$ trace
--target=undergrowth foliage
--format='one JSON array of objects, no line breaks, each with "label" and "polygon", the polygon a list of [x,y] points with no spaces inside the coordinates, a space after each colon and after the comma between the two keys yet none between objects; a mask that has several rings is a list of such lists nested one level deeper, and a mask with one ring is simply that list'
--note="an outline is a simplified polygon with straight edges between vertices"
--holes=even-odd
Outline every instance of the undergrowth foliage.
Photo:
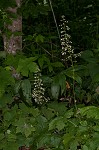
[{"label": "undergrowth foliage", "polygon": [[[66,20],[64,15],[62,16],[60,26],[61,45],[59,44],[59,40],[57,36],[55,25],[52,20],[52,14],[50,10],[49,3],[47,0],[35,0],[33,1],[30,0],[22,2],[23,18],[23,53],[15,55],[16,56],[6,54],[6,52],[2,51],[3,44],[1,44],[0,53],[0,150],[16,150],[21,149],[38,150],[99,150],[99,106],[98,108],[99,100],[99,56],[98,33],[99,18],[98,15],[94,16],[98,10],[96,4],[92,1],[74,1],[58,0],[57,3],[50,0],[51,7],[53,7],[53,3],[55,9],[51,9],[56,11],[54,14],[54,21],[60,20],[61,14],[65,14],[68,21]],[[11,23],[6,12],[6,9],[10,4],[8,0],[0,0],[0,34],[4,33],[4,22]],[[15,8],[14,0],[11,0],[11,6]],[[62,6],[67,13],[63,13]],[[92,2],[92,4],[88,5],[86,4]],[[90,19],[92,13],[93,19]],[[9,37],[11,33],[7,32]],[[55,22],[57,27],[58,22]],[[60,8],[61,11],[56,10]],[[17,11],[20,13],[21,9]],[[69,22],[71,27],[69,29]],[[88,11],[88,14],[84,13]],[[59,16],[55,16],[56,13]],[[80,13],[76,14],[81,10]],[[76,104],[76,107],[73,105]]]}]

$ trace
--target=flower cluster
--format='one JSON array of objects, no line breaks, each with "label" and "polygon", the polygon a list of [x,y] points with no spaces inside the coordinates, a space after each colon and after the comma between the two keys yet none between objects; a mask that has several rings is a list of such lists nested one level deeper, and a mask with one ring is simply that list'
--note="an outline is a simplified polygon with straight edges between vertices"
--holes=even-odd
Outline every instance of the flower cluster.
[{"label": "flower cluster", "polygon": [[70,29],[67,24],[68,24],[68,20],[67,22],[64,15],[63,14],[61,21],[60,19],[61,23],[60,27],[61,29],[61,39],[62,53],[61,51],[62,56],[64,56],[66,61],[71,60],[72,57],[76,58],[77,57],[81,55],[81,53],[75,54],[74,55],[74,50],[71,45],[72,43],[70,39],[71,39],[71,36],[66,32],[70,30]]},{"label": "flower cluster", "polygon": [[35,102],[38,104],[42,104],[43,102],[47,102],[48,101],[47,97],[46,99],[44,95],[45,89],[44,90],[43,85],[41,77],[41,73],[39,72],[37,73],[35,73],[34,78],[34,88],[32,92],[32,97],[33,97]]}]

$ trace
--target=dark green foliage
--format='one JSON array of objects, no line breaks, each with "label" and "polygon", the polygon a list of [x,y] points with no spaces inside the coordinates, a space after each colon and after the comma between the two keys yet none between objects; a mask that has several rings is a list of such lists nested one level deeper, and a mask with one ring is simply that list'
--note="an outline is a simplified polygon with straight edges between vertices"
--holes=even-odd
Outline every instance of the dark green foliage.
[{"label": "dark green foliage", "polygon": [[0,9],[3,9],[1,8],[6,9],[9,7],[16,7],[16,3],[15,0],[1,0],[0,3]]},{"label": "dark green foliage", "polygon": [[[0,89],[0,150],[18,150],[18,148],[25,145],[34,150],[40,149],[53,150],[98,150],[99,148],[99,92],[99,35],[98,31],[99,25],[99,4],[98,0],[83,0],[79,1],[75,0],[53,0],[52,3],[53,8],[58,26],[60,25],[60,20],[62,15],[66,15],[66,20],[70,29],[67,35],[71,35],[72,47],[76,53],[82,52],[80,57],[75,60],[64,62],[61,53],[61,42],[56,28],[55,19],[52,14],[52,10],[48,1],[38,0],[22,0],[22,7],[18,10],[23,16],[23,53],[20,53],[15,56],[6,54],[3,50],[3,37],[0,38]],[[8,6],[15,7],[15,1],[1,0],[0,3],[0,31],[1,35],[6,32],[8,36],[12,34],[5,30],[4,23],[12,23],[9,19],[9,14],[5,13]],[[37,89],[40,94],[42,102],[40,104],[35,102],[33,95],[33,89]],[[35,75],[40,74],[41,74],[40,79],[38,76],[35,83]],[[61,33],[60,27],[58,27],[59,32]],[[41,99],[37,97],[38,102]],[[47,101],[43,101],[45,97]]]}]

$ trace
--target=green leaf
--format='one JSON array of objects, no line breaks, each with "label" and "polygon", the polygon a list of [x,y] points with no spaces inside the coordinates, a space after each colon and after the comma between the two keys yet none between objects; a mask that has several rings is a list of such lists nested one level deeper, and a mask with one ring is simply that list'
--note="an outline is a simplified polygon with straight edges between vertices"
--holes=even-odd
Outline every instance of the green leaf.
[{"label": "green leaf", "polygon": [[52,68],[51,64],[48,65],[49,72],[52,72],[53,70],[53,66]]},{"label": "green leaf", "polygon": [[[97,82],[99,81],[98,76],[99,78],[99,65],[98,64],[94,62],[95,63],[90,63],[87,65],[89,72],[90,75],[92,79],[92,81],[96,81],[94,82],[98,81]],[[95,78],[96,76],[96,80]]]},{"label": "green leaf", "polygon": [[35,62],[32,62],[28,65],[29,71],[34,73],[39,71],[39,67],[38,66]]},{"label": "green leaf", "polygon": [[58,129],[60,131],[64,129],[65,125],[63,117],[58,117],[54,119],[49,123],[49,130]]},{"label": "green leaf", "polygon": [[94,75],[92,79],[93,84],[94,83],[99,82],[99,73],[98,73]]},{"label": "green leaf", "polygon": [[99,132],[99,125],[97,125],[93,127],[94,131],[95,131]]},{"label": "green leaf", "polygon": [[23,59],[21,58],[25,59],[25,56],[21,54],[20,55],[16,54],[15,56],[10,54],[8,54],[6,60],[5,59],[5,63],[7,66],[11,66],[15,68],[16,69],[18,65],[19,60],[20,58]]},{"label": "green leaf", "polygon": [[10,86],[12,85],[16,82],[15,81],[11,74],[12,73],[8,70],[3,69],[5,68],[0,68],[0,97],[2,97],[5,91],[10,84]]},{"label": "green leaf", "polygon": [[29,113],[33,115],[35,117],[39,116],[40,113],[38,108],[29,108]]},{"label": "green leaf", "polygon": [[61,73],[57,75],[53,78],[53,82],[51,86],[51,91],[53,98],[58,99],[58,97],[61,91],[61,96],[66,90],[66,78],[64,74]]},{"label": "green leaf", "polygon": [[68,149],[69,144],[73,139],[74,138],[72,134],[71,136],[71,133],[68,133],[64,135],[63,138],[63,144],[66,146],[64,147]]},{"label": "green leaf", "polygon": [[67,112],[67,108],[65,103],[58,103],[57,101],[53,101],[55,102],[52,102],[48,104],[48,108],[49,108],[53,109],[56,113],[58,115],[62,116]]},{"label": "green leaf", "polygon": [[[38,141],[37,146],[38,149],[45,146],[45,148],[47,144],[49,147],[52,147],[56,149],[59,149],[60,141],[61,143],[61,138],[54,136],[50,134],[45,134],[41,136]],[[50,149],[47,148],[47,149],[44,150],[52,150],[52,148]]]},{"label": "green leaf", "polygon": [[94,62],[93,56],[94,58],[93,52],[89,50],[87,50],[83,52],[81,56],[81,58],[82,58],[88,62]]},{"label": "green leaf", "polygon": [[37,35],[35,40],[38,44],[38,42],[42,42],[43,44],[44,40],[44,35],[43,37],[40,33],[38,36]]},{"label": "green leaf", "polygon": [[60,67],[60,68],[65,66],[60,62],[55,62],[50,64],[54,67]]},{"label": "green leaf", "polygon": [[16,141],[16,134],[8,133],[7,136],[7,140],[10,141],[14,141],[12,142]]},{"label": "green leaf", "polygon": [[28,59],[22,60],[24,59],[20,59],[18,65],[17,71],[20,72],[21,72],[22,75],[28,77],[29,71],[27,60]]},{"label": "green leaf", "polygon": [[24,129],[24,133],[26,137],[27,138],[30,134],[31,136],[31,133],[35,131],[35,127],[32,126],[34,125],[25,125],[27,126],[23,128],[26,128]]},{"label": "green leaf", "polygon": [[86,106],[88,107],[84,107],[79,109],[81,111],[79,111],[82,116],[85,116],[86,114],[87,118],[90,118],[99,119],[99,108],[94,106]]},{"label": "green leaf", "polygon": [[4,120],[5,120],[9,121],[13,119],[11,118],[13,118],[11,113],[10,112],[6,112],[4,115]]},{"label": "green leaf", "polygon": [[25,134],[26,137],[28,137],[31,133],[35,131],[35,129],[33,125],[29,123],[27,123],[27,119],[25,118],[21,118],[20,116],[19,120],[17,120],[16,124],[17,128],[16,129],[16,133],[20,133]]},{"label": "green leaf", "polygon": [[26,98],[26,100],[30,100],[31,98],[31,85],[29,80],[27,79],[26,79],[21,82],[21,86],[23,93],[23,94]]},{"label": "green leaf", "polygon": [[71,118],[74,114],[73,109],[69,109],[71,110],[67,110],[65,113],[65,117],[67,118]]},{"label": "green leaf", "polygon": [[52,96],[54,99],[58,99],[59,95],[60,87],[58,84],[54,83],[51,85],[51,92]]},{"label": "green leaf", "polygon": [[77,146],[79,145],[78,141],[75,140],[71,142],[70,146],[70,150],[77,150]]},{"label": "green leaf", "polygon": [[9,141],[11,142],[6,142],[6,144],[3,149],[4,150],[18,150],[19,147],[17,143],[15,142]]},{"label": "green leaf", "polygon": [[85,145],[83,145],[82,148],[82,150],[89,150],[87,146]]},{"label": "green leaf", "polygon": [[32,35],[28,35],[25,39],[25,40],[32,41],[33,40],[33,36]]},{"label": "green leaf", "polygon": [[42,68],[44,64],[44,59],[42,57],[38,59],[38,62],[41,69],[42,69]]},{"label": "green leaf", "polygon": [[78,74],[72,70],[68,70],[68,68],[64,73],[69,77],[73,79],[79,83],[80,84],[82,84],[82,80],[80,76],[76,75]]},{"label": "green leaf", "polygon": [[19,62],[17,70],[19,73],[20,71],[22,75],[28,77],[29,72],[33,72],[34,73],[39,71],[39,69],[38,65],[34,62],[33,61],[37,58],[33,57],[29,57],[31,58],[20,59]]},{"label": "green leaf", "polygon": [[60,73],[59,76],[59,83],[61,92],[61,96],[66,90],[66,76],[65,75]]},{"label": "green leaf", "polygon": [[49,120],[54,117],[56,113],[55,113],[54,109],[43,107],[42,107],[41,111],[44,116]]}]

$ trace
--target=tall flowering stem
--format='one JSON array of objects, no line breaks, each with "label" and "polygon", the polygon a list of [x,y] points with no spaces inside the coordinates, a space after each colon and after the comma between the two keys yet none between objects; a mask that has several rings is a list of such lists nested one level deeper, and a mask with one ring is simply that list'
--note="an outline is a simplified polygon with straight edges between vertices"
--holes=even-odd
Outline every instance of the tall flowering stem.
[{"label": "tall flowering stem", "polygon": [[74,53],[74,50],[71,45],[72,45],[71,37],[68,33],[68,32],[70,29],[68,26],[68,21],[66,21],[65,17],[63,14],[60,21],[61,21],[60,27],[61,29],[61,36],[60,34],[61,38],[61,43],[62,49],[61,53],[63,57],[63,59],[61,60],[66,61],[70,61],[68,60],[73,61],[73,59],[75,59],[82,54],[80,53],[82,52],[78,53]]},{"label": "tall flowering stem", "polygon": [[74,80],[75,76],[74,67],[74,59],[76,59],[79,55],[80,57],[81,53],[76,54],[74,53],[74,49],[72,48],[72,44],[71,37],[68,33],[68,32],[70,29],[67,24],[68,24],[68,21],[66,21],[64,14],[61,19],[61,25],[60,23],[61,33],[61,45],[62,49],[61,53],[63,58],[62,59],[65,63],[67,61],[71,62],[72,69],[73,71],[72,70],[73,82],[73,92],[75,107],[76,105],[75,93]]},{"label": "tall flowering stem", "polygon": [[38,72],[34,74],[34,88],[32,92],[32,96],[34,100],[37,104],[43,104],[43,103],[48,101],[47,97],[46,99],[44,95],[45,89],[44,89],[41,77],[41,74],[42,73]]}]

